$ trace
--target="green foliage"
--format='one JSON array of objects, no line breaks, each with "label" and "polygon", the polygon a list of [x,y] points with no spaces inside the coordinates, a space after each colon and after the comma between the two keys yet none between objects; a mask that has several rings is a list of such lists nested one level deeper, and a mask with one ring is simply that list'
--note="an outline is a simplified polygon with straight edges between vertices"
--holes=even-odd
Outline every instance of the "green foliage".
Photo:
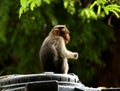
[{"label": "green foliage", "polygon": [[21,14],[29,10],[29,9],[33,11],[35,7],[37,7],[41,6],[43,2],[48,3],[46,4],[50,4],[51,0],[20,0],[20,4],[21,6],[19,10],[19,17],[21,17]]},{"label": "green foliage", "polygon": [[97,17],[97,16],[93,10],[88,8],[84,8],[86,9],[80,9],[79,11],[79,15],[77,16],[84,18],[82,19],[83,21],[81,22],[85,22],[86,19],[88,23],[89,22],[90,22],[91,19],[95,19],[96,21]]},{"label": "green foliage", "polygon": [[97,11],[97,15],[100,15],[102,10],[103,9],[106,14],[107,14],[108,16],[109,12],[113,12],[119,19],[120,15],[119,14],[120,10],[120,6],[116,3],[114,3],[110,4],[111,0],[95,0],[94,2],[90,7],[92,10],[94,6],[97,5],[98,7]]},{"label": "green foliage", "polygon": [[[111,41],[111,38],[115,38],[113,37],[113,33],[111,29],[104,25],[105,24],[101,22],[101,23],[97,21],[92,21],[88,23],[85,23],[84,21],[83,32],[81,33],[80,40],[81,38],[80,42],[81,40],[81,45],[84,45],[80,47],[82,47],[81,52],[82,52],[80,56],[83,58],[85,58],[85,60],[90,60],[92,62],[99,64],[101,64],[101,60],[100,59],[102,50],[106,49],[107,45],[107,43],[110,39]],[[108,34],[106,33],[104,32],[108,32]],[[96,24],[95,26],[93,25]],[[99,30],[98,28],[99,26]],[[101,26],[103,27],[100,27]]]},{"label": "green foliage", "polygon": [[[97,13],[98,17],[101,13],[102,12],[102,8],[106,14],[107,14],[108,16],[109,12],[113,12],[119,19],[120,15],[119,14],[120,10],[120,6],[117,4],[118,2],[114,0],[96,0],[90,5],[90,9],[95,9],[93,8],[97,5],[98,6]],[[20,18],[21,14],[25,12],[29,9],[34,10],[35,7],[37,7],[41,6],[44,1],[45,3],[49,4],[53,1],[51,0],[20,0],[21,8],[20,6],[19,15]],[[68,12],[73,15],[74,13],[75,15],[76,10],[75,6],[77,2],[78,3],[80,3],[77,5],[81,6],[81,2],[77,0],[63,0],[65,10],[66,8]]]},{"label": "green foliage", "polygon": [[73,15],[76,11],[75,10],[75,0],[64,0],[64,7],[69,11],[67,12],[71,12],[69,13]]}]

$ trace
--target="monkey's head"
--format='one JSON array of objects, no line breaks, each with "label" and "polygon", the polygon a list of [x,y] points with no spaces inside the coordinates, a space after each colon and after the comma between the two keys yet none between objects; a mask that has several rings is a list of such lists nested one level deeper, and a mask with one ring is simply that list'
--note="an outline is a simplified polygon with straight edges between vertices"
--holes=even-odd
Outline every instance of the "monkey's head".
[{"label": "monkey's head", "polygon": [[52,30],[53,35],[57,36],[61,36],[64,40],[66,45],[70,40],[70,34],[69,36],[70,33],[66,26],[64,25],[58,25],[54,26],[54,28]]}]

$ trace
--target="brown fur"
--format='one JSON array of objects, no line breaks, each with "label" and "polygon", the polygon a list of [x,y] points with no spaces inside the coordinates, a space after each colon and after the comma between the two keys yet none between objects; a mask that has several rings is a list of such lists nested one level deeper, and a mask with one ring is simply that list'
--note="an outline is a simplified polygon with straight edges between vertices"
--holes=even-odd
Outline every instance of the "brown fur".
[{"label": "brown fur", "polygon": [[43,43],[40,50],[40,59],[43,69],[43,71],[49,71],[49,72],[51,71],[55,73],[62,73],[67,74],[68,72],[69,67],[68,64],[68,60],[69,58],[73,59],[77,59],[78,57],[78,53],[76,52],[72,52],[68,50],[67,51],[66,45],[70,40],[69,30],[67,29],[65,25],[58,25],[54,27],[53,28],[50,32],[48,36],[47,36],[43,42]]}]

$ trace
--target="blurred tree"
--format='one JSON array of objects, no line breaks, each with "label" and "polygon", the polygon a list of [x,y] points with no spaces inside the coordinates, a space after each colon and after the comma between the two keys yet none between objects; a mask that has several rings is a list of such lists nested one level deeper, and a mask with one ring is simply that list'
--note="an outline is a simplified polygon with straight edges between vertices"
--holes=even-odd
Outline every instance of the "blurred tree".
[{"label": "blurred tree", "polygon": [[37,73],[41,72],[40,66],[39,63],[39,49],[42,42],[44,38],[45,38],[52,27],[57,24],[64,24],[68,27],[71,32],[71,40],[69,44],[67,45],[69,49],[73,50],[74,51],[78,51],[80,56],[78,60],[80,61],[69,61],[70,65],[70,72],[73,72],[78,75],[80,79],[83,83],[87,83],[93,80],[96,74],[98,74],[100,70],[104,67],[106,67],[106,63],[102,59],[102,53],[110,47],[110,43],[115,40],[112,26],[111,21],[111,16],[115,16],[119,17],[120,8],[118,0],[62,0],[20,0],[20,4],[18,1],[2,0],[0,6],[1,13],[0,14],[0,20],[1,18],[0,27],[0,75],[10,74],[17,73],[23,74],[24,72],[25,74],[32,73]]}]

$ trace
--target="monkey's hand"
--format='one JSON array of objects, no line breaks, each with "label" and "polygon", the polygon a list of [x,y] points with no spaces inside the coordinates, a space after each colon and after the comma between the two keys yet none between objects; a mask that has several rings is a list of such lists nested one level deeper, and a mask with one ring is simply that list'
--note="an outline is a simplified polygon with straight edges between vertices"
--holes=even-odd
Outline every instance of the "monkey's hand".
[{"label": "monkey's hand", "polygon": [[74,59],[78,59],[78,53],[76,51],[74,54]]}]

